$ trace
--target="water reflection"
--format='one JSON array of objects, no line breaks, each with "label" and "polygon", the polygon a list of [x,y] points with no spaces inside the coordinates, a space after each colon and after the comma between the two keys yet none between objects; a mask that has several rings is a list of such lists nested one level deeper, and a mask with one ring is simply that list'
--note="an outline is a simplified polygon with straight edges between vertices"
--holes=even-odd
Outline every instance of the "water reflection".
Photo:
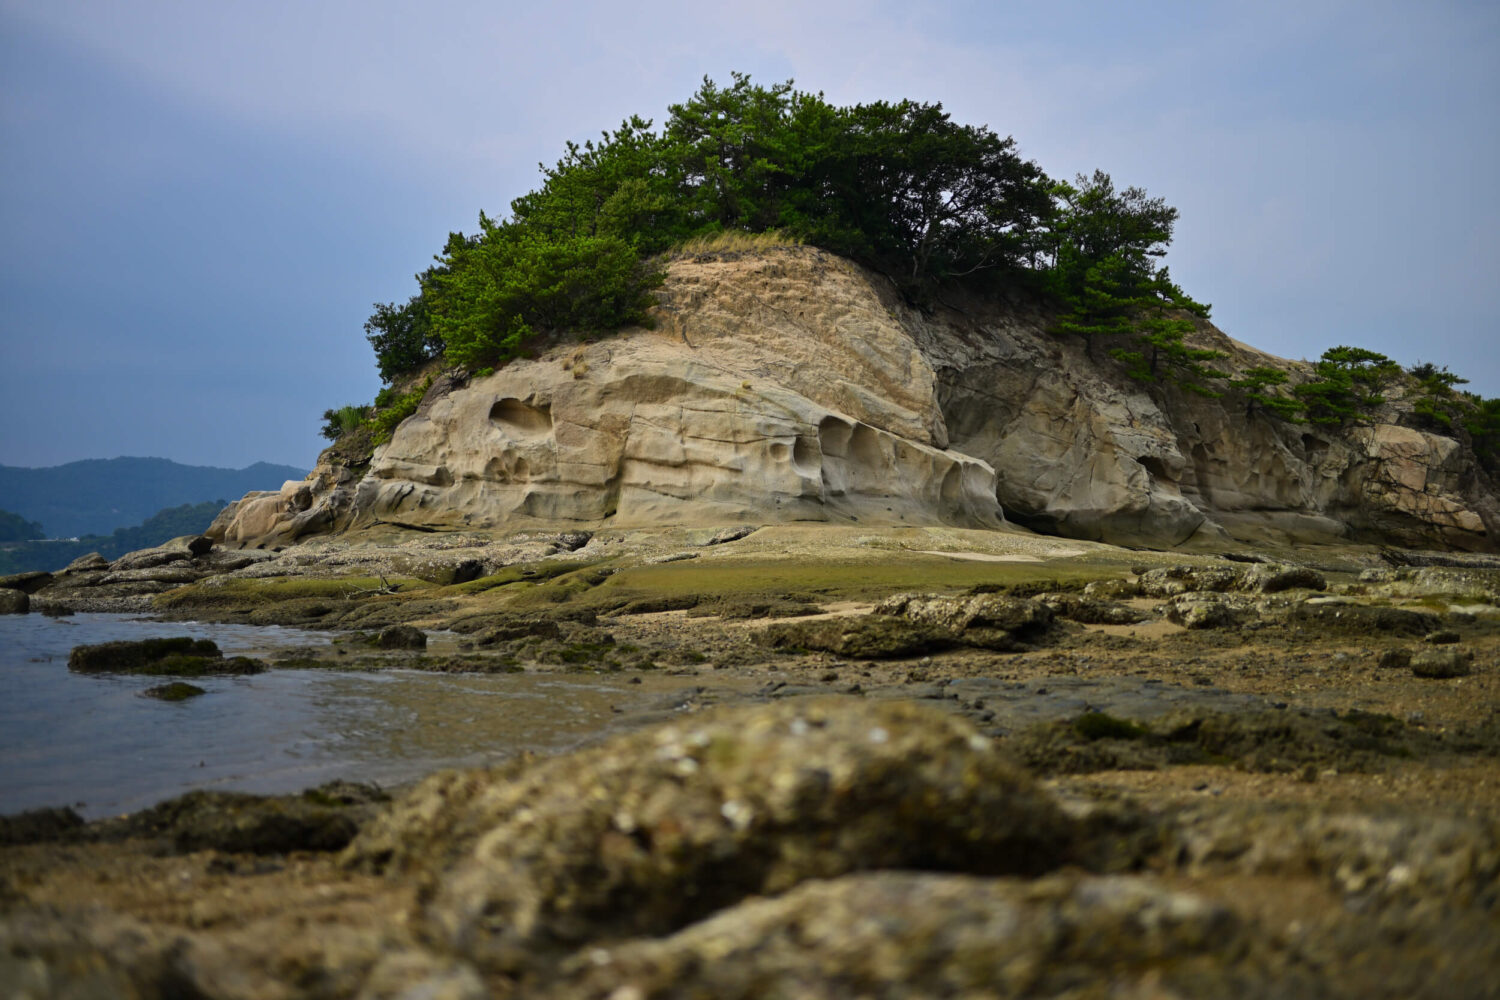
[{"label": "water reflection", "polygon": [[401,784],[439,767],[492,764],[526,749],[554,753],[589,739],[612,725],[620,709],[640,708],[694,681],[650,675],[638,686],[616,677],[513,674],[470,676],[394,671],[377,673],[274,670],[260,675],[194,679],[208,694],[176,704],[140,697],[159,677],[73,675],[65,665],[73,644],[185,634],[213,639],[229,654],[259,654],[331,640],[331,636],[286,629],[146,622],[117,615],[79,615],[59,621],[32,615],[0,619],[0,814],[45,805],[73,804],[89,818],[134,810],[195,787],[283,793],[335,778]]}]

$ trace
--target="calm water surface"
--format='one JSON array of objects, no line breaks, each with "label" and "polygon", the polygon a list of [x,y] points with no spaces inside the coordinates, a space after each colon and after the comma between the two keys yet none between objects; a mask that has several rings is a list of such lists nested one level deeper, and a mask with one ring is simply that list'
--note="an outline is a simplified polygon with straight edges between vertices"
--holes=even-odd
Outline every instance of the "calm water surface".
[{"label": "calm water surface", "polygon": [[257,655],[331,641],[331,635],[282,628],[151,622],[123,615],[83,614],[57,619],[34,615],[0,615],[0,815],[45,805],[71,805],[88,818],[133,811],[195,787],[283,793],[338,778],[392,785],[410,781],[438,767],[490,764],[527,749],[549,752],[573,747],[611,725],[617,706],[627,709],[661,697],[663,690],[691,682],[657,677],[640,686],[627,686],[623,678],[559,675],[452,676],[409,671],[357,672],[274,670],[253,676],[193,678],[208,694],[175,704],[144,697],[140,692],[170,679],[160,677],[74,674],[67,669],[68,652],[78,644],[175,635],[212,638],[227,655]]}]

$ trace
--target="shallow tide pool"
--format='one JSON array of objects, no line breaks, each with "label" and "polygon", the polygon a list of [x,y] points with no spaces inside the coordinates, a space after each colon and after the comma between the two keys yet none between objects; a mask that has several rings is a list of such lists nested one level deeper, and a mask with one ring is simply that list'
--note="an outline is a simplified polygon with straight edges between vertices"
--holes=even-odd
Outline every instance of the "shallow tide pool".
[{"label": "shallow tide pool", "polygon": [[689,681],[654,677],[645,684],[630,685],[624,677],[550,674],[448,675],[402,670],[355,672],[274,669],[253,676],[192,678],[208,694],[172,704],[141,695],[169,677],[74,674],[66,668],[73,645],[186,634],[215,640],[226,655],[266,656],[277,650],[331,642],[332,635],[284,628],[153,622],[121,615],[82,614],[56,619],[38,615],[0,616],[0,815],[42,806],[72,806],[88,819],[132,811],[194,788],[273,793],[293,791],[337,778],[391,785],[405,783],[439,767],[493,764],[525,750],[554,752],[578,745],[610,727],[619,713],[661,699],[664,688],[683,687]]}]

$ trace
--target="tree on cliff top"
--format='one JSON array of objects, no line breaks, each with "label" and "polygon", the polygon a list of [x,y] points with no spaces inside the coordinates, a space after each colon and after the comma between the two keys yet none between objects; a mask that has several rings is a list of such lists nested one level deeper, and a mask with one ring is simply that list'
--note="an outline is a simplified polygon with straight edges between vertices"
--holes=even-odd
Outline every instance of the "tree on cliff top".
[{"label": "tree on cliff top", "polygon": [[556,165],[541,168],[542,185],[511,202],[511,216],[497,221],[482,215],[478,234],[453,233],[436,265],[419,277],[420,293],[405,304],[378,306],[366,329],[387,383],[442,352],[453,364],[472,370],[492,366],[514,356],[530,338],[551,328],[602,330],[641,319],[660,273],[651,256],[688,240],[728,231],[781,232],[886,272],[913,300],[924,301],[942,283],[1001,280],[1037,285],[1039,275],[1053,274],[1049,287],[1078,307],[1069,322],[1078,328],[1119,324],[1151,330],[1141,355],[1147,369],[1192,363],[1166,314],[1135,322],[1143,308],[1200,309],[1152,265],[1168,243],[1177,212],[1133,187],[1118,193],[1103,173],[1072,186],[1054,184],[1035,163],[1020,158],[1013,140],[982,126],[956,124],[942,106],[905,100],[839,108],[786,82],[763,87],[736,73],[727,87],[706,78],[690,99],[672,106],[660,132],[638,116],[584,144],[568,143]]}]

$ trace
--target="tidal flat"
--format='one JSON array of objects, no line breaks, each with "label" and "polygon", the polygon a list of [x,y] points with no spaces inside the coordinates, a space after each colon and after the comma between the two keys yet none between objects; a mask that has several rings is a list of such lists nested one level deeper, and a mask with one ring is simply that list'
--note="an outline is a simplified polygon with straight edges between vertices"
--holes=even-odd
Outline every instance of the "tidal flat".
[{"label": "tidal flat", "polygon": [[[352,702],[368,737],[442,769],[376,787],[356,773],[315,775],[304,793],[264,796],[210,787],[123,817],[86,821],[58,810],[5,819],[0,861],[4,974],[44,995],[84,982],[117,996],[148,996],[185,982],[201,996],[1096,996],[1115,995],[1348,996],[1495,996],[1500,868],[1500,568],[1401,564],[1374,547],[1157,554],[1011,532],[795,526],[768,527],[721,541],[710,531],[613,532],[563,552],[548,536],[386,536],[367,546],[298,547],[151,597],[148,611],[167,619],[289,623],[333,636],[265,651],[268,673],[223,684],[289,677],[394,685],[425,704],[418,738],[410,715]],[[567,722],[567,740],[540,740],[533,721],[504,715],[521,690]],[[445,567],[508,553],[500,571],[443,581]],[[423,633],[426,645],[388,649],[379,635],[400,625]],[[463,748],[509,744],[529,750],[463,760]],[[212,702],[204,696],[154,708],[191,713]],[[1445,677],[1414,668],[1433,656],[1454,665]]]}]

